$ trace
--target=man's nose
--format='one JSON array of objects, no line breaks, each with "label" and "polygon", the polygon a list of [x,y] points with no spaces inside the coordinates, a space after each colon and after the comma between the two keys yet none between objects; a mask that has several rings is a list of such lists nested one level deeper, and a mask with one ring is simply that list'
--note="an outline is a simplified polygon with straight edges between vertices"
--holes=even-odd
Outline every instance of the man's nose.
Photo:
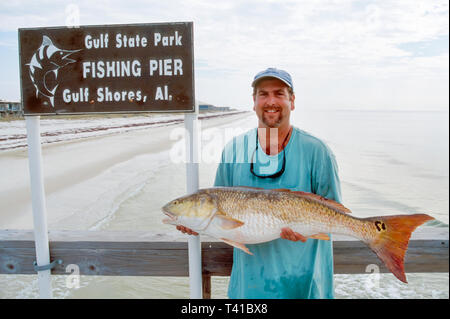
[{"label": "man's nose", "polygon": [[267,104],[268,106],[272,106],[276,105],[276,97],[273,95],[269,95],[267,99]]}]

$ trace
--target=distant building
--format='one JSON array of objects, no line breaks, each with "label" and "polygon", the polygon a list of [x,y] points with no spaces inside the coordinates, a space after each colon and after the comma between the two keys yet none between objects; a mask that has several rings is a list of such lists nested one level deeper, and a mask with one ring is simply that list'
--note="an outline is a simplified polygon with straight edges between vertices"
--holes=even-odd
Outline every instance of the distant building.
[{"label": "distant building", "polygon": [[16,102],[6,101],[0,100],[0,116],[7,114],[14,114],[21,115],[22,113],[22,106],[20,102]]},{"label": "distant building", "polygon": [[198,103],[199,107],[199,111],[216,111],[223,112],[230,111],[233,110],[229,107],[218,107],[211,104],[207,104],[207,103],[199,101]]}]

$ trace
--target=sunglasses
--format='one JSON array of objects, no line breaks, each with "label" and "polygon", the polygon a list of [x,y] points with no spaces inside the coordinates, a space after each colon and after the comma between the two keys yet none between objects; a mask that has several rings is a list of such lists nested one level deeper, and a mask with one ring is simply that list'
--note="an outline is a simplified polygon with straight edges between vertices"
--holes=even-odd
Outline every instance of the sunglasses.
[{"label": "sunglasses", "polygon": [[252,157],[250,165],[250,172],[255,176],[259,178],[275,178],[279,177],[284,173],[286,164],[285,149],[285,143],[287,139],[290,135],[291,131],[289,131],[289,132],[285,138],[282,145],[283,147],[282,151],[283,153],[283,159],[282,168],[277,172],[273,174],[265,175],[260,175],[254,172],[254,156],[258,149],[258,130],[257,128],[256,141],[256,147],[252,155]]}]

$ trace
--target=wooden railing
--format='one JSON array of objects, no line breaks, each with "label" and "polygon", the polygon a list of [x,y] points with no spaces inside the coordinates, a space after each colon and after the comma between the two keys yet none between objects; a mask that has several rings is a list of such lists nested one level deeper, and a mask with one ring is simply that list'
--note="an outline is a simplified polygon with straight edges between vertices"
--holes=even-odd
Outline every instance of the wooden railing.
[{"label": "wooden railing", "polygon": [[[49,231],[51,261],[62,260],[51,272],[56,275],[66,275],[66,265],[77,264],[81,275],[120,276],[189,276],[187,235],[177,234],[152,234],[147,232],[83,231]],[[447,227],[421,227],[413,233],[405,259],[405,272],[449,272],[448,246],[449,231]],[[36,259],[34,242],[32,230],[0,230],[0,274],[36,274],[33,263]],[[349,238],[333,236],[334,262],[334,273],[339,274],[347,274],[366,273],[367,265],[376,264],[381,272],[389,272],[372,251],[362,242]],[[232,247],[202,235],[202,254],[203,298],[211,298],[211,276],[230,276],[232,264]]]}]

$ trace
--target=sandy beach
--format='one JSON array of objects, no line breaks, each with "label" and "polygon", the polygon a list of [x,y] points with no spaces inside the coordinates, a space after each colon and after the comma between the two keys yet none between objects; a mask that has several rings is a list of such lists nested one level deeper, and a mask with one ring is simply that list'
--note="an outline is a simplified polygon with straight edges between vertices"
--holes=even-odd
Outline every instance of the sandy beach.
[{"label": "sandy beach", "polygon": [[[180,130],[185,127],[179,119],[171,123],[162,123],[161,125],[105,135],[94,134],[81,139],[72,139],[51,143],[43,143],[42,149],[45,181],[44,181],[47,200],[47,211],[49,228],[58,226],[67,229],[86,229],[96,223],[94,215],[100,218],[105,217],[93,214],[81,225],[77,222],[73,225],[69,220],[66,224],[61,222],[77,211],[77,206],[84,207],[83,198],[93,198],[92,193],[108,192],[107,186],[100,183],[95,186],[88,187],[86,182],[110,171],[121,163],[126,163],[132,159],[141,156],[147,156],[146,164],[149,168],[156,165],[158,154],[167,154],[170,149],[177,141],[170,137],[174,130]],[[27,147],[22,147],[0,152],[0,223],[3,229],[28,229],[33,227],[32,220]],[[242,113],[228,116],[208,117],[200,120],[202,129],[226,125],[244,117]],[[117,188],[119,184],[126,182],[129,177],[119,167],[115,173],[115,183],[110,183],[111,188]],[[75,196],[73,188],[82,184],[86,187],[78,187],[79,194]],[[71,197],[65,191],[72,188]],[[153,163],[149,154],[153,154],[154,159]],[[158,160],[165,156],[161,155]]]}]

